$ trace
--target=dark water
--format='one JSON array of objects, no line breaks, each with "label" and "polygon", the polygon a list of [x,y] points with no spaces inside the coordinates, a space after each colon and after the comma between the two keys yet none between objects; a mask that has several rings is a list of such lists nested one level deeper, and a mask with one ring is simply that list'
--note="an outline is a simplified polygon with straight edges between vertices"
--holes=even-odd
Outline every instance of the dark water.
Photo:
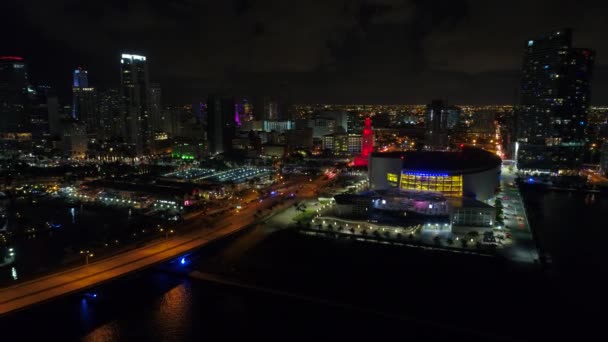
[{"label": "dark water", "polygon": [[[606,233],[600,220],[607,214],[607,200],[598,198],[592,203],[579,194],[527,192],[528,207],[535,212],[529,217],[543,239],[542,244],[553,257],[554,267],[548,272],[532,272],[518,269],[498,259],[439,253],[346,241],[325,240],[300,235],[292,231],[274,231],[267,227],[254,228],[231,240],[213,245],[194,255],[185,270],[174,264],[141,273],[98,288],[99,299],[87,300],[80,295],[63,298],[4,318],[0,325],[3,333],[19,336],[23,340],[48,338],[51,331],[56,340],[76,340],[99,341],[121,340],[170,341],[224,338],[252,339],[259,336],[285,339],[376,338],[390,335],[396,338],[491,341],[496,340],[534,340],[549,338],[567,338],[581,340],[592,333],[603,316],[596,311],[603,308],[602,274],[606,274]],[[197,280],[186,276],[189,270],[208,272],[243,284],[257,286],[258,290]],[[268,289],[283,291],[271,294]]]},{"label": "dark water", "polygon": [[76,263],[85,263],[79,254],[79,250],[92,250],[99,256],[145,237],[142,228],[153,227],[155,222],[152,218],[144,217],[133,210],[130,215],[128,209],[124,209],[96,206],[82,206],[78,204],[68,204],[61,200],[40,198],[34,203],[30,200],[21,199],[8,204],[9,228],[13,233],[10,238],[10,245],[15,249],[16,261],[11,267],[0,268],[0,286],[4,286],[47,272]]},{"label": "dark water", "polygon": [[607,276],[608,248],[608,196],[603,196],[572,192],[544,192],[534,187],[524,189],[524,195],[530,223],[539,235],[542,245],[552,257],[556,269],[562,273],[592,276]]}]

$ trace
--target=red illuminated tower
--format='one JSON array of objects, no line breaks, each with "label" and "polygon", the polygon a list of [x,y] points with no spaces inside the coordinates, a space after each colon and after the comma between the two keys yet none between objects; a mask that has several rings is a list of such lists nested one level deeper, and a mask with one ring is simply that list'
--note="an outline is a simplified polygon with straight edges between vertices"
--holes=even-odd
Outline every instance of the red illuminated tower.
[{"label": "red illuminated tower", "polygon": [[367,159],[373,151],[374,139],[373,132],[371,124],[371,119],[367,116],[364,126],[362,136],[362,144],[361,153],[362,157]]},{"label": "red illuminated tower", "polygon": [[355,157],[354,164],[357,166],[367,166],[368,164],[370,155],[373,151],[374,141],[374,137],[372,128],[371,123],[370,117],[366,118],[363,130],[361,142],[362,146],[361,147],[361,155]]}]

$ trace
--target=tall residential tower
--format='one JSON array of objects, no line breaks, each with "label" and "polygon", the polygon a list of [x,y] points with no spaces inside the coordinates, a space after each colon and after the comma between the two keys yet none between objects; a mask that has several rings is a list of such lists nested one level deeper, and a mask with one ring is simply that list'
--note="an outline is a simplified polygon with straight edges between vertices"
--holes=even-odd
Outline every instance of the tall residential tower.
[{"label": "tall residential tower", "polygon": [[587,122],[587,110],[590,99],[590,86],[595,54],[592,50],[572,47],[572,30],[562,29],[536,39],[530,39],[525,44],[520,93],[520,105],[517,111],[517,128],[516,157],[519,168],[556,170],[573,168],[581,163],[585,141],[584,133]]}]

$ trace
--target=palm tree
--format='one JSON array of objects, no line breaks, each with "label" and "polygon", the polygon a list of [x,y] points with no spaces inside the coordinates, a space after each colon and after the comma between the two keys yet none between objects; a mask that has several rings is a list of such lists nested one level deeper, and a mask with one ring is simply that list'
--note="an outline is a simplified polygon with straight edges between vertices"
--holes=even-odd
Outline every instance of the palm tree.
[{"label": "palm tree", "polygon": [[474,239],[478,237],[479,235],[480,234],[476,231],[471,231],[466,234],[469,239]]}]

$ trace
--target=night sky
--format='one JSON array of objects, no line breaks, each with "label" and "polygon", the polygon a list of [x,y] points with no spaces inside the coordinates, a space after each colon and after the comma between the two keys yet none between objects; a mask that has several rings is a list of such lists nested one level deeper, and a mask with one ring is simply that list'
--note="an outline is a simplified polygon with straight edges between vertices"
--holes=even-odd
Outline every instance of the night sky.
[{"label": "night sky", "polygon": [[21,55],[28,60],[31,77],[34,81],[48,83],[66,98],[69,93],[71,70],[78,66],[88,68],[91,85],[104,88],[118,85],[120,52],[140,53],[148,57],[151,79],[162,84],[165,103],[187,103],[211,90],[223,89],[236,94],[275,94],[296,102],[359,103],[426,103],[432,98],[443,98],[453,103],[489,104],[498,103],[515,103],[524,43],[529,38],[563,27],[574,28],[574,46],[596,49],[597,53],[592,99],[595,104],[608,103],[608,19],[608,2],[592,1],[527,0],[523,1],[462,0],[336,0],[226,0],[222,1],[154,0],[141,1],[21,0],[0,3],[0,21],[2,36],[1,55]]}]

